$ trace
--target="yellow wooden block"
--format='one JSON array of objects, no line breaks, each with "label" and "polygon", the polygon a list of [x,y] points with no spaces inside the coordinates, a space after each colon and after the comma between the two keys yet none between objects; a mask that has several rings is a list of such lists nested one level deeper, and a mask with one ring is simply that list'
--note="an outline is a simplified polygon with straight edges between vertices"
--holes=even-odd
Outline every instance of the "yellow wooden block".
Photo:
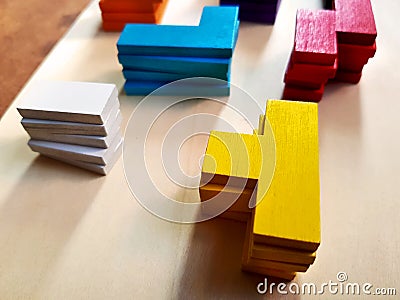
[{"label": "yellow wooden block", "polygon": [[311,103],[277,100],[269,100],[267,104],[266,115],[274,134],[276,145],[276,162],[275,171],[269,190],[262,189],[264,173],[261,173],[258,184],[257,201],[261,201],[255,209],[255,214],[253,232],[255,242],[312,251],[316,250],[320,242],[320,204],[319,175],[318,132],[318,111],[317,104]]},{"label": "yellow wooden block", "polygon": [[[271,131],[266,130],[267,134],[263,135],[251,134],[245,134],[211,131],[206,152],[203,163],[202,172],[201,184],[212,183],[214,184],[234,186],[253,189],[259,180],[258,193],[263,195],[267,191],[273,176],[275,164],[275,146],[274,137]],[[254,198],[254,203],[258,200]],[[250,206],[254,207],[255,203]],[[259,177],[262,173],[262,178]]]},{"label": "yellow wooden block", "polygon": [[257,180],[259,178],[262,161],[261,147],[260,142],[254,135],[249,134],[231,133],[227,132],[211,131],[206,152],[203,163],[202,172],[205,173],[223,175],[223,176],[245,178]]},{"label": "yellow wooden block", "polygon": [[314,263],[316,256],[316,252],[311,253],[309,252],[293,250],[293,249],[271,246],[256,243],[252,245],[251,257],[261,259],[266,259],[270,260],[303,265],[309,264],[309,265]]},{"label": "yellow wooden block", "polygon": [[265,264],[262,265],[258,262],[262,260],[253,260],[251,256],[253,241],[252,231],[253,225],[254,213],[253,213],[247,224],[246,233],[243,249],[242,256],[242,270],[255,273],[262,274],[262,275],[276,277],[282,279],[288,280],[292,280],[296,275],[295,271],[287,268],[284,268],[288,270],[281,269],[282,265],[278,264],[279,263]]},{"label": "yellow wooden block", "polygon": [[208,184],[199,188],[201,201],[206,201],[211,199],[215,199],[218,203],[219,201],[223,206],[226,202],[231,203],[234,201],[233,205],[229,207],[227,211],[243,213],[250,213],[251,211],[248,204],[252,196],[253,196],[254,190],[248,189],[244,189],[233,187],[223,186],[215,184]]}]

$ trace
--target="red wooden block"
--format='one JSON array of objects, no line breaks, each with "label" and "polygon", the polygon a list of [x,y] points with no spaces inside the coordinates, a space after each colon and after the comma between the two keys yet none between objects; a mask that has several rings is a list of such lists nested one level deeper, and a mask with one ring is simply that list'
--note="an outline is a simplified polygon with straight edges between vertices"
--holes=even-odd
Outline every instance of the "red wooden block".
[{"label": "red wooden block", "polygon": [[370,45],[374,44],[377,34],[375,21],[370,0],[335,0],[336,18],[336,28],[338,40],[339,43],[347,44]]},{"label": "red wooden block", "polygon": [[362,72],[350,72],[338,70],[334,79],[332,80],[336,81],[350,83],[355,84],[359,82],[361,78],[362,74]]},{"label": "red wooden block", "polygon": [[359,57],[348,56],[339,54],[339,61],[338,70],[344,71],[357,72],[361,72],[365,64],[368,62],[368,58],[364,59]]},{"label": "red wooden block", "polygon": [[328,77],[324,77],[313,74],[307,73],[298,73],[291,71],[290,66],[289,64],[288,68],[285,73],[284,78],[284,82],[287,84],[295,86],[308,88],[311,89],[320,89],[322,85],[326,84],[329,78]]},{"label": "red wooden block", "polygon": [[308,81],[306,77],[306,79],[299,79],[288,76],[285,74],[284,80],[285,84],[302,89],[314,89],[318,90],[327,83],[328,79],[323,82],[318,82]]},{"label": "red wooden block", "polygon": [[313,89],[302,89],[295,86],[285,85],[284,91],[283,94],[282,99],[289,100],[303,101],[312,102],[319,102],[322,98],[324,90],[324,84],[319,90]]},{"label": "red wooden block", "polygon": [[292,55],[293,61],[297,63],[306,63],[326,65],[333,65],[337,56],[337,42],[335,28],[335,12],[326,10],[302,10],[297,10],[295,39],[295,43]]},{"label": "red wooden block", "polygon": [[357,56],[362,57],[366,59],[370,58],[374,56],[376,52],[376,43],[372,44],[374,45],[369,46],[359,45],[343,44],[339,44],[338,47],[338,52],[343,55],[357,57]]},{"label": "red wooden block", "polygon": [[293,62],[292,58],[289,63],[288,70],[289,70],[297,75],[298,74],[313,74],[311,75],[319,76],[325,78],[332,78],[335,76],[337,68],[338,68],[338,59],[336,59],[334,65],[330,66],[318,65],[313,64],[297,63],[293,63]]}]

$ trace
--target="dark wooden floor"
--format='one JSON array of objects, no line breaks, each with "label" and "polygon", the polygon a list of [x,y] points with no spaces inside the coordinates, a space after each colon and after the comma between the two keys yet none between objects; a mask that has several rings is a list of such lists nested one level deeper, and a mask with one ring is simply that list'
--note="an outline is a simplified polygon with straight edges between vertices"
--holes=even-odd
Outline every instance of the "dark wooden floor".
[{"label": "dark wooden floor", "polygon": [[21,1],[23,0],[0,0],[0,118],[4,112],[24,85],[34,71],[56,43],[68,29],[75,19],[91,0],[55,0],[51,1],[35,0]]}]

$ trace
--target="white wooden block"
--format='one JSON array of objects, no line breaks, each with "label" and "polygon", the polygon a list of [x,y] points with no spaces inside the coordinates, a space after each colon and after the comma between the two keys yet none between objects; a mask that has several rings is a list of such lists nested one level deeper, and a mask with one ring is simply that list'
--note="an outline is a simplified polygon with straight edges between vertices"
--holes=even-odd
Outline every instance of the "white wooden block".
[{"label": "white wooden block", "polygon": [[111,170],[115,164],[118,160],[122,152],[122,143],[120,143],[113,155],[113,156],[110,161],[107,165],[102,165],[90,163],[74,160],[65,159],[65,157],[63,156],[48,155],[42,154],[43,155],[51,158],[74,166],[94,172],[103,175],[107,175]]},{"label": "white wooden block", "polygon": [[17,107],[20,114],[25,118],[36,119],[52,120],[96,124],[103,124],[110,110],[118,100],[118,90],[114,84],[94,83],[82,82],[45,81],[36,83],[22,95],[22,99]]},{"label": "white wooden block", "polygon": [[22,118],[21,123],[26,130],[32,129],[36,129],[53,133],[64,134],[94,135],[101,136],[107,136],[110,132],[111,129],[116,122],[121,122],[122,118],[118,105],[115,105],[103,125],[72,122],[58,121],[48,120],[32,119]]},{"label": "white wooden block", "polygon": [[110,131],[107,136],[86,135],[70,134],[66,134],[54,133],[50,131],[44,131],[40,129],[28,129],[26,130],[32,139],[39,140],[55,142],[71,144],[86,146],[90,147],[107,148],[111,145],[111,143],[118,134],[120,134],[121,124],[121,118],[119,118],[119,122],[115,122],[115,123]]},{"label": "white wooden block", "polygon": [[105,149],[68,144],[44,141],[34,140],[31,139],[28,143],[33,152],[38,152],[45,155],[52,156],[62,157],[67,160],[73,160],[95,164],[106,165],[112,161],[115,153],[118,148],[123,140],[119,134],[112,143],[109,149]]}]

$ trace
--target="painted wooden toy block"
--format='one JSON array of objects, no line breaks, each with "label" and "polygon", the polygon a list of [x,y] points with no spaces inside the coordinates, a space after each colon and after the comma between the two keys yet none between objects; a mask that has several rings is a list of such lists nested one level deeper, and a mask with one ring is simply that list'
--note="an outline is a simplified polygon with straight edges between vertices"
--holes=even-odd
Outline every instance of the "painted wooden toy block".
[{"label": "painted wooden toy block", "polygon": [[190,57],[162,56],[125,55],[119,54],[118,57],[120,63],[127,69],[168,73],[187,74],[187,77],[206,76],[223,79],[227,80],[227,75],[230,70],[231,60],[230,58],[212,58]]},{"label": "painted wooden toy block", "polygon": [[278,268],[269,268],[258,265],[256,262],[250,262],[252,250],[252,246],[254,242],[252,234],[252,230],[254,221],[254,213],[253,216],[248,220],[247,225],[246,232],[242,254],[242,259],[241,266],[242,270],[267,276],[274,277],[290,281],[294,279],[296,275],[296,271],[288,271],[282,270]]},{"label": "painted wooden toy block", "polygon": [[[327,19],[321,18],[321,22],[317,21],[306,14],[304,10],[299,10],[297,14],[295,45],[284,77],[285,87],[282,98],[304,101],[321,101],[325,84],[329,81],[340,81],[355,84],[360,81],[363,68],[370,58],[374,56],[376,51],[376,27],[370,0],[331,0],[333,11],[318,10],[316,13],[330,15]],[[337,57],[334,64],[315,54],[319,52],[324,52],[335,43],[337,44]],[[321,42],[323,38],[327,36],[327,30],[332,33],[333,27],[335,32],[335,38],[326,42]],[[308,15],[313,13],[309,10]]]},{"label": "painted wooden toy block", "polygon": [[74,122],[78,122],[96,124],[103,124],[112,108],[118,103],[117,98],[118,92],[115,85],[111,84],[104,84],[81,82],[42,82],[36,84],[29,90],[25,94],[18,106],[19,113],[25,118],[30,118]]},{"label": "painted wooden toy block", "polygon": [[114,154],[119,148],[122,144],[122,140],[120,136],[117,136],[112,143],[110,147],[106,149],[91,147],[69,144],[60,143],[36,140],[31,139],[28,143],[29,147],[34,151],[55,157],[63,157],[64,159],[84,162],[101,165],[107,165],[113,160]]},{"label": "painted wooden toy block", "polygon": [[133,1],[125,0],[100,0],[99,5],[102,12],[102,28],[106,31],[121,31],[127,23],[160,23],[166,8],[168,1],[166,0],[161,1],[157,0],[145,1],[131,0]]},{"label": "painted wooden toy block", "polygon": [[279,261],[296,264],[303,265],[310,265],[314,263],[316,256],[316,252],[312,253],[304,251],[299,251],[287,248],[270,246],[262,244],[258,244],[254,243],[252,249],[251,256],[255,258],[262,259],[268,259],[274,261]]},{"label": "painted wooden toy block", "polygon": [[377,33],[375,21],[370,0],[335,0],[336,20],[336,27],[338,42],[342,44],[374,45]]},{"label": "painted wooden toy block", "polygon": [[124,29],[117,43],[117,47],[120,54],[135,55],[185,56],[198,57],[231,58],[236,41],[239,23],[238,18],[238,9],[235,7],[204,7],[203,12],[199,26],[152,25],[140,24],[128,24]]},{"label": "painted wooden toy block", "polygon": [[120,127],[115,126],[115,127],[110,134],[106,136],[86,135],[66,134],[52,133],[48,131],[44,132],[38,129],[28,129],[26,130],[29,135],[31,139],[44,141],[64,143],[100,148],[107,149],[120,130]]},{"label": "painted wooden toy block", "polygon": [[362,72],[354,72],[343,70],[338,70],[338,71],[334,79],[332,80],[340,82],[345,82],[355,84],[359,82],[362,76]]},{"label": "painted wooden toy block", "polygon": [[292,85],[286,84],[284,88],[283,94],[283,98],[288,99],[294,99],[298,101],[314,102],[318,102],[321,101],[324,91],[325,85],[323,85],[318,89],[312,89],[304,87],[300,87],[299,85]]},{"label": "painted wooden toy block", "polygon": [[110,112],[106,118],[103,124],[95,124],[79,122],[73,122],[52,120],[36,119],[23,118],[21,121],[22,126],[27,130],[31,129],[35,129],[49,131],[53,133],[64,134],[96,135],[107,136],[112,128],[113,124],[117,123],[121,121],[121,114],[119,110],[119,106],[115,105]]},{"label": "painted wooden toy block", "polygon": [[[260,117],[258,133],[250,134],[231,133],[212,131],[210,135],[203,163],[200,192],[201,201],[211,200],[227,204],[225,197],[231,197],[228,202],[235,198],[239,200],[228,208],[224,216],[241,222],[247,214],[247,230],[242,259],[242,270],[292,280],[297,272],[305,272],[315,259],[315,253],[320,243],[319,167],[318,142],[318,113],[316,104],[311,103],[276,100],[268,100],[266,114]],[[253,210],[249,203],[254,196],[257,205]],[[271,126],[273,132],[267,131],[268,121]],[[273,150],[276,150],[276,162],[273,158]],[[276,167],[271,173],[271,165]],[[273,141],[275,137],[275,147]]]},{"label": "painted wooden toy block", "polygon": [[263,197],[262,201],[255,208],[254,226],[253,230],[254,240],[259,243],[306,250],[315,252],[320,243],[320,210],[318,131],[318,108],[316,104],[310,103],[279,101],[269,101],[267,105],[266,116],[272,128],[276,142],[276,163],[274,176],[267,193],[262,195],[258,193],[257,197]]},{"label": "painted wooden toy block", "polygon": [[191,72],[191,70],[188,70],[188,73],[184,74],[171,73],[151,71],[134,70],[128,69],[123,69],[123,74],[126,79],[131,81],[140,80],[153,81],[157,81],[170,82],[187,78],[194,77],[210,77],[219,79],[224,80],[230,82],[230,71],[225,74],[209,74],[205,73]]},{"label": "painted wooden toy block", "polygon": [[296,23],[295,42],[294,49],[292,54],[293,62],[318,64],[325,65],[333,65],[337,57],[337,47],[335,27],[335,12],[324,10],[309,10],[301,9],[297,11]]},{"label": "painted wooden toy block", "polygon": [[240,0],[220,0],[220,6],[239,6],[239,16],[242,21],[256,22],[261,23],[270,24],[274,24],[276,17],[278,11],[280,6],[281,0],[264,1],[252,0],[248,1]]},{"label": "painted wooden toy block", "polygon": [[326,80],[334,77],[336,73],[338,66],[338,59],[336,59],[334,65],[330,66],[324,66],[312,64],[298,63],[293,63],[293,61],[289,61],[287,68],[286,73],[295,78],[299,79],[303,79],[306,77],[310,77],[314,79],[311,81],[326,81]]},{"label": "painted wooden toy block", "polygon": [[167,1],[154,0],[152,1],[139,1],[117,0],[99,0],[99,6],[102,12],[116,13],[123,12],[147,13],[152,13],[156,12],[159,7],[162,3]]},{"label": "painted wooden toy block", "polygon": [[102,13],[102,18],[105,23],[111,22],[130,23],[157,23],[159,19],[158,20],[157,16],[152,13]]},{"label": "painted wooden toy block", "polygon": [[120,155],[123,141],[120,131],[122,119],[118,97],[118,91],[114,84],[108,84],[81,82],[52,82],[45,81],[32,83],[31,87],[21,95],[22,99],[18,106],[18,110],[23,117],[21,123],[31,138],[28,143],[31,150],[45,156],[104,175],[110,171]]},{"label": "painted wooden toy block", "polygon": [[[228,96],[230,92],[230,84],[229,82],[218,84],[213,83],[209,84],[194,84],[192,85],[183,83],[182,85],[178,82],[168,88],[168,86],[155,92],[160,96],[167,96],[180,95],[196,97],[217,96]],[[171,82],[146,81],[132,80],[127,80],[124,85],[124,89],[127,95],[147,95],[162,87],[166,85]]]}]

